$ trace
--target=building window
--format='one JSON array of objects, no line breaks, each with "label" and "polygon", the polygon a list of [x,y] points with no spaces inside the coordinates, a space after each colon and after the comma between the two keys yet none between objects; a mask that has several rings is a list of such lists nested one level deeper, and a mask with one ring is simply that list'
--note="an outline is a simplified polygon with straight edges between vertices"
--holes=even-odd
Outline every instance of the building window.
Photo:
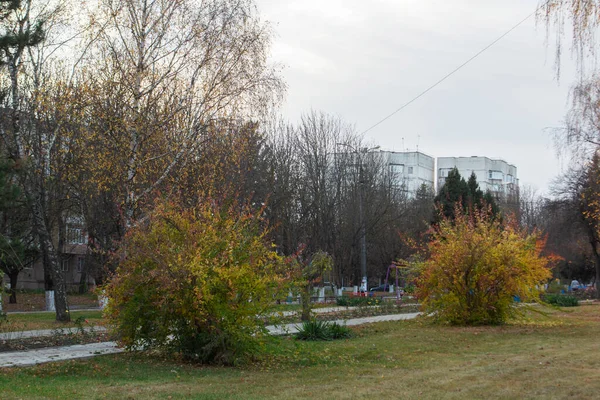
[{"label": "building window", "polygon": [[84,258],[80,257],[77,262],[77,272],[81,273],[83,270],[84,262]]},{"label": "building window", "polygon": [[390,164],[390,170],[392,174],[403,174],[404,170],[404,165],[402,164]]},{"label": "building window", "polygon": [[67,229],[67,242],[70,244],[87,244],[87,236],[85,235],[85,231],[81,228],[69,227]]},{"label": "building window", "polygon": [[408,174],[413,174],[413,168],[414,167],[410,166],[408,168]]},{"label": "building window", "polygon": [[494,180],[504,180],[504,174],[500,171],[499,171],[491,170],[493,171],[489,171],[489,179]]},{"label": "building window", "polygon": [[68,259],[66,260],[62,260],[61,264],[61,268],[63,272],[68,272],[69,270],[69,261]]},{"label": "building window", "polygon": [[440,177],[447,177],[452,169],[439,169],[439,173]]}]

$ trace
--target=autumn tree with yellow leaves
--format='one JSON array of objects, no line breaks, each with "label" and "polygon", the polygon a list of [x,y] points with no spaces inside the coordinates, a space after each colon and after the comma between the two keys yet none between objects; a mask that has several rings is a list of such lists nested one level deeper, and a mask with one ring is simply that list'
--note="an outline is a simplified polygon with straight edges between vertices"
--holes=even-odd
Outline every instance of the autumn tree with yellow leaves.
[{"label": "autumn tree with yellow leaves", "polygon": [[133,0],[101,0],[91,19],[92,24],[91,63],[84,76],[88,84],[88,122],[84,130],[85,144],[92,149],[83,165],[91,179],[102,190],[115,188],[116,202],[121,206],[126,226],[132,226],[151,206],[153,193],[172,190],[170,180],[182,173],[189,164],[202,157],[203,144],[218,135],[223,121],[249,120],[259,117],[280,98],[284,86],[275,69],[267,63],[271,34],[268,26],[259,19],[253,2],[249,0],[210,0],[199,2],[188,0],[137,1]]}]

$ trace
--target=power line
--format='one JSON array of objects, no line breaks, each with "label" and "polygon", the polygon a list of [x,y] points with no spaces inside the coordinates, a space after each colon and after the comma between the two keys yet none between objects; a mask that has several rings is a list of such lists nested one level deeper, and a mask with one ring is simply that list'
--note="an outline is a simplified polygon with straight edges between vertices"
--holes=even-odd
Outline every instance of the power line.
[{"label": "power line", "polygon": [[412,99],[367,129],[361,133],[364,134],[375,128],[414,102],[423,96],[450,77],[497,43],[517,28],[534,15],[547,4],[550,0],[548,0],[542,4],[533,12],[519,22],[495,40],[459,66]]}]

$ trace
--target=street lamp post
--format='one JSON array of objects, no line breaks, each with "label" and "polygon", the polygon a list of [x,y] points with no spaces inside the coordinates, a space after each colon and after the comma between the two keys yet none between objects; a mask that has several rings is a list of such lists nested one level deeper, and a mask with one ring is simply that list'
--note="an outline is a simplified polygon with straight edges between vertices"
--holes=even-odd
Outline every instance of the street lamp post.
[{"label": "street lamp post", "polygon": [[359,206],[360,240],[360,246],[361,250],[360,257],[360,270],[362,278],[361,283],[361,288],[365,293],[367,290],[367,261],[366,238],[366,226],[364,212],[365,204],[364,206],[365,196],[365,183],[362,156],[369,152],[374,151],[380,148],[380,146],[376,146],[371,148],[362,148],[358,149],[347,143],[338,143],[338,145],[349,147],[357,156],[359,169],[359,182],[361,186],[359,194]]},{"label": "street lamp post", "polygon": [[362,157],[360,157],[359,172],[360,193],[359,194],[359,214],[361,230],[361,252],[360,256],[361,274],[362,278],[361,285],[365,292],[368,290],[367,285],[367,264],[366,257],[367,253],[366,248],[366,226],[364,212],[365,185],[363,172]]}]

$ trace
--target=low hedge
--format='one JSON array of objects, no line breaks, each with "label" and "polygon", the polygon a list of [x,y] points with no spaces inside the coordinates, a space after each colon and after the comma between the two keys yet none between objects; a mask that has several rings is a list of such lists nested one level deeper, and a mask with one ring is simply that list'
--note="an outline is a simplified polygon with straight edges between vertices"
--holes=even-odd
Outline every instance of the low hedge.
[{"label": "low hedge", "polygon": [[550,304],[562,307],[574,307],[579,305],[579,301],[576,297],[571,295],[553,294],[546,294],[543,298],[544,301]]}]

